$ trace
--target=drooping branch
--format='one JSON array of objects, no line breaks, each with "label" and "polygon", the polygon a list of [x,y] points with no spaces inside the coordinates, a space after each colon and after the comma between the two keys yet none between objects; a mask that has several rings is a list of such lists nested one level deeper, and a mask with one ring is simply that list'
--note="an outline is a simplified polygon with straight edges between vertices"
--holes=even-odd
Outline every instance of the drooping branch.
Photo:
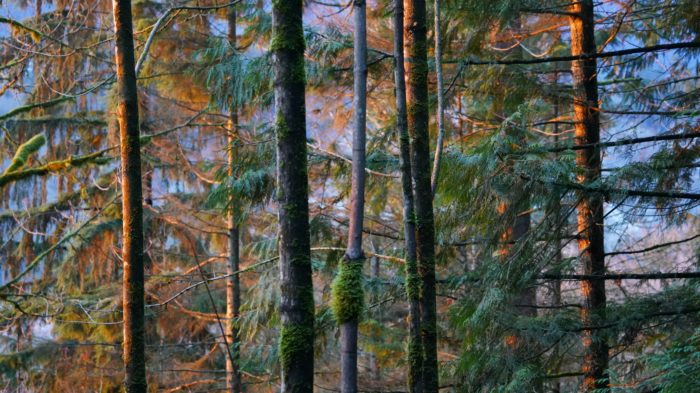
[{"label": "drooping branch", "polygon": [[445,61],[445,63],[460,63],[466,65],[523,65],[564,62],[569,61],[584,60],[606,58],[635,54],[641,54],[668,50],[681,49],[700,48],[700,41],[685,42],[655,45],[646,47],[626,49],[622,50],[597,53],[586,53],[578,55],[549,57],[519,60],[460,60]]},{"label": "drooping branch", "polygon": [[659,272],[655,273],[610,273],[601,275],[585,274],[551,274],[547,273],[538,276],[539,279],[544,279],[576,281],[590,280],[594,279],[611,280],[641,280],[664,279],[693,279],[700,278],[700,272],[692,272],[664,273]]}]

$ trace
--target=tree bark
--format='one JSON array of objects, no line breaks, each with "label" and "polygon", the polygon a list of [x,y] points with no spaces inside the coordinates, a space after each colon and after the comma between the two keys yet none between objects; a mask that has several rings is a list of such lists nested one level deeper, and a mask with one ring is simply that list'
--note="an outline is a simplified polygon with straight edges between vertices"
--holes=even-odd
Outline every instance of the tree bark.
[{"label": "tree bark", "polygon": [[404,34],[408,57],[407,78],[406,94],[407,102],[407,124],[411,142],[411,169],[414,188],[416,231],[416,243],[418,270],[421,280],[420,300],[421,304],[421,333],[423,349],[423,388],[426,393],[437,393],[438,387],[436,306],[435,285],[435,238],[432,199],[430,154],[428,125],[429,121],[427,43],[426,0],[407,0],[404,4],[405,10]]},{"label": "tree bark", "polygon": [[[354,110],[354,123],[351,185],[350,218],[347,249],[343,263],[350,265],[363,263],[364,257],[362,246],[362,234],[364,214],[366,146],[366,109],[367,87],[367,49],[366,26],[366,0],[353,0],[354,28],[353,62],[354,92],[353,102]],[[342,322],[340,327],[341,353],[341,393],[357,393],[358,327],[359,316],[355,312],[350,319]],[[349,270],[361,275],[361,267],[358,269],[348,266]]]},{"label": "tree bark", "polygon": [[436,116],[438,131],[434,157],[431,181],[431,187],[433,195],[436,194],[439,177],[440,164],[443,150],[445,129],[444,128],[444,94],[442,62],[442,56],[440,23],[440,0],[434,0],[434,36],[435,44],[434,50],[436,74],[437,86],[437,111]]},{"label": "tree bark", "polygon": [[403,35],[404,23],[403,0],[394,0],[394,13],[393,17],[394,33],[395,88],[397,133],[399,139],[401,178],[403,202],[403,219],[404,229],[406,290],[409,307],[408,366],[407,384],[409,393],[423,393],[423,354],[420,324],[420,278],[418,271],[417,262],[415,217],[410,151],[410,141],[408,132],[404,58],[404,39]]},{"label": "tree bark", "polygon": [[304,42],[302,21],[303,5],[302,0],[286,0],[272,2],[272,34],[270,47],[274,73],[275,126],[277,157],[277,184],[276,199],[278,203],[280,229],[279,233],[280,273],[281,297],[280,302],[281,326],[279,355],[281,364],[281,392],[286,393],[313,393],[314,363],[314,305],[310,251],[308,198],[307,147],[306,149]]},{"label": "tree bark", "polygon": [[[240,315],[240,278],[238,274],[233,274],[240,269],[240,243],[239,226],[234,213],[236,195],[231,195],[232,203],[227,217],[228,241],[228,254],[227,272],[230,276],[226,284],[226,312],[228,324],[228,336],[226,341],[231,348],[230,356],[226,356],[226,383],[227,391],[231,393],[237,393],[242,391],[241,376],[239,367],[240,357],[240,343],[238,319]],[[238,118],[237,105],[232,97],[229,112],[228,124],[229,128],[227,136],[228,146],[227,153],[228,175],[230,180],[235,176],[234,171],[236,156]],[[228,40],[232,48],[232,52],[235,56],[236,48],[236,5],[229,9],[227,16],[228,22]],[[237,75],[231,75],[233,79]]]},{"label": "tree bark", "polygon": [[[572,62],[572,70],[574,102],[575,145],[597,144],[600,139],[600,130],[597,77],[597,64],[595,58],[587,57]],[[577,216],[579,236],[578,244],[583,275],[601,275],[605,273],[604,250],[604,221],[603,196],[599,193],[582,193]],[[582,369],[584,376],[583,390],[588,391],[607,388],[608,347],[601,332],[588,329],[583,332],[584,359]],[[593,0],[582,0],[570,6],[571,50],[572,57],[597,53],[594,32]],[[605,319],[606,297],[604,280],[597,278],[582,280],[583,307],[581,313],[584,327],[598,324]],[[589,147],[576,152],[576,163],[580,170],[577,180],[581,184],[589,184],[598,180],[601,175],[601,156],[599,147]]]},{"label": "tree bark", "polygon": [[123,273],[123,359],[125,367],[125,389],[127,393],[147,393],[147,384],[145,362],[145,348],[143,238],[143,214],[138,101],[134,54],[131,5],[130,0],[113,0],[113,11],[116,41],[116,52],[115,57],[117,73],[117,112],[120,134],[123,236],[122,243]]}]

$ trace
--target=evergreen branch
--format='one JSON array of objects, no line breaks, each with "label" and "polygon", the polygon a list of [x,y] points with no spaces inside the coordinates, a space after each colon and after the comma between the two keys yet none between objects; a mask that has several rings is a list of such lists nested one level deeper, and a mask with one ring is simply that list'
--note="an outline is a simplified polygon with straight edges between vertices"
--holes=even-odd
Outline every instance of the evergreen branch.
[{"label": "evergreen branch", "polygon": [[[685,42],[655,45],[646,47],[626,49],[622,50],[597,53],[589,53],[578,55],[549,57],[520,60],[463,60],[459,62],[465,65],[523,65],[549,63],[605,58],[635,54],[641,54],[667,50],[696,48],[700,48],[700,41]],[[457,60],[445,61],[445,63],[457,63]]]},{"label": "evergreen branch", "polygon": [[692,139],[700,137],[700,132],[695,132],[664,135],[659,135],[647,137],[625,139],[613,141],[592,143],[576,145],[556,146],[548,148],[528,150],[525,152],[529,153],[548,152],[553,153],[569,151],[583,150],[593,148],[602,148],[622,146],[653,142]]},{"label": "evergreen branch", "polygon": [[[352,160],[341,155],[324,149],[317,145],[311,143],[307,143],[307,146],[319,152],[324,154],[327,158],[333,158],[350,163],[352,163]],[[388,177],[395,178],[399,176],[375,171],[366,167],[365,170],[368,174],[376,175],[374,176]]]},{"label": "evergreen branch", "polygon": [[520,176],[523,180],[533,180],[541,184],[552,185],[560,187],[594,193],[600,193],[604,195],[618,195],[640,197],[679,199],[700,200],[700,193],[696,193],[675,191],[651,191],[641,190],[623,189],[603,187],[597,187],[574,183],[564,183],[555,181],[551,181],[539,179],[535,179],[522,173]]},{"label": "evergreen branch", "polygon": [[114,75],[97,84],[76,94],[65,94],[60,97],[53,99],[41,102],[28,104],[14,109],[4,114],[0,115],[0,121],[3,121],[19,114],[27,112],[37,108],[49,108],[64,102],[72,100],[80,96],[93,92],[103,86],[110,84],[114,81]]},{"label": "evergreen branch", "polygon": [[147,39],[142,52],[135,66],[135,72],[137,77],[148,55],[151,46],[161,26],[168,18],[171,14],[178,11],[193,10],[205,11],[212,10],[216,10],[233,6],[241,2],[241,0],[237,0],[223,5],[205,6],[182,6],[172,7],[165,11],[165,12],[156,22]]},{"label": "evergreen branch", "polygon": [[700,278],[700,272],[689,272],[667,273],[655,272],[657,273],[618,273],[596,274],[555,274],[547,273],[536,276],[539,279],[576,281],[591,280],[641,280],[664,279],[693,279]]},{"label": "evergreen branch", "polygon": [[683,239],[681,240],[664,243],[659,244],[639,250],[621,251],[606,253],[605,256],[626,255],[644,253],[673,245],[685,243],[691,241],[700,237],[700,234],[696,234],[696,235],[689,238]]},{"label": "evergreen branch", "polygon": [[62,244],[76,236],[91,222],[101,215],[105,210],[121,196],[121,194],[117,194],[100,209],[100,210],[90,217],[74,230],[67,234],[47,249],[42,252],[37,256],[27,265],[25,269],[13,278],[9,279],[6,283],[0,285],[0,291],[4,290],[16,283],[35,268],[45,257]]}]

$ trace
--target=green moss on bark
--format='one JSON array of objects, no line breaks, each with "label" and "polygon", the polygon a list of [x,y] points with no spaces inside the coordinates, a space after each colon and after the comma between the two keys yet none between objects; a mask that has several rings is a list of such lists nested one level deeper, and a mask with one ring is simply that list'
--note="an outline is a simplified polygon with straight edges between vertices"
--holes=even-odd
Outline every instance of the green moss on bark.
[{"label": "green moss on bark", "polygon": [[10,164],[3,173],[6,174],[16,171],[23,167],[30,156],[35,153],[46,143],[46,137],[42,134],[37,134],[26,142],[19,146]]},{"label": "green moss on bark", "polygon": [[363,266],[361,262],[351,262],[347,263],[341,263],[338,274],[332,284],[332,294],[331,307],[337,323],[341,324],[346,322],[359,320],[364,308],[364,294],[362,286],[362,268]]},{"label": "green moss on bark", "polygon": [[304,324],[299,324],[295,325],[288,325],[282,327],[280,335],[280,358],[283,369],[286,370],[294,366],[294,360],[309,352],[308,349],[310,345],[313,346],[313,341],[314,333],[312,323],[308,326]]}]

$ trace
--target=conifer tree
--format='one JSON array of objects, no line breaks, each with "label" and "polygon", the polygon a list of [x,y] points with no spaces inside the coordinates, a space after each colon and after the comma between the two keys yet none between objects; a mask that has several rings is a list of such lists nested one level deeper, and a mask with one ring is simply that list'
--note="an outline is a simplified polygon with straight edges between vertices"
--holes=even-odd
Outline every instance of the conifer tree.
[{"label": "conifer tree", "polygon": [[407,386],[410,393],[423,393],[423,348],[421,336],[420,295],[421,283],[417,265],[414,197],[413,192],[409,135],[408,131],[404,57],[404,5],[403,0],[394,0],[393,26],[394,40],[393,48],[394,60],[394,76],[396,108],[396,131],[399,142],[402,198],[405,258],[405,274],[406,280],[405,287],[408,303],[408,313],[407,374]]},{"label": "conifer tree", "polygon": [[113,0],[113,10],[116,45],[115,59],[117,70],[117,116],[120,130],[123,234],[122,241],[123,277],[123,357],[125,369],[125,388],[127,393],[146,393],[147,387],[145,361],[144,272],[143,239],[143,217],[141,171],[139,116],[136,73],[135,68],[131,6],[131,2],[127,0]]},{"label": "conifer tree", "polygon": [[[601,177],[601,153],[597,144],[600,140],[600,111],[598,102],[597,63],[595,57],[571,61],[571,67],[573,83],[575,144],[590,146],[576,151],[576,162],[579,172],[577,179],[582,184],[587,185],[598,182]],[[595,278],[581,281],[583,304],[581,315],[584,327],[582,339],[585,353],[582,368],[584,375],[584,386],[587,391],[605,389],[608,385],[606,378],[608,363],[608,346],[600,329],[586,328],[605,321],[606,295],[604,280]],[[605,275],[604,225],[603,194],[589,191],[581,193],[577,209],[579,257],[583,273],[591,275]],[[596,54],[597,50],[595,39],[594,8],[592,0],[581,0],[570,7],[571,51],[572,56]]]},{"label": "conifer tree", "polygon": [[357,393],[358,324],[361,316],[364,295],[362,289],[362,270],[365,257],[362,248],[365,197],[366,129],[367,85],[367,48],[366,25],[366,0],[353,0],[354,29],[353,52],[353,79],[354,83],[353,108],[354,112],[350,209],[350,217],[346,252],[333,288],[335,314],[340,324],[341,356],[341,393]]},{"label": "conifer tree", "polygon": [[[226,351],[226,380],[228,393],[237,393],[242,390],[240,368],[240,340],[239,327],[240,307],[241,302],[240,279],[238,272],[240,268],[240,227],[235,214],[236,195],[232,195],[227,219],[228,229],[228,255],[227,272],[230,276],[226,284],[226,313],[228,324],[228,335],[227,340],[230,350]],[[228,176],[232,178],[235,174],[236,156],[236,147],[238,143],[238,109],[232,97],[229,112],[227,136],[228,145],[227,152]],[[237,43],[236,18],[236,6],[232,5],[227,13],[228,25],[227,38],[235,57]],[[230,78],[237,78],[237,75],[231,75]]]},{"label": "conifer tree", "polygon": [[405,47],[408,58],[406,94],[407,106],[407,124],[411,142],[411,166],[415,207],[416,244],[418,269],[421,280],[421,331],[423,351],[423,385],[425,393],[436,393],[438,389],[437,338],[435,276],[435,236],[432,199],[429,130],[428,66],[427,57],[427,29],[426,2],[422,0],[407,0],[404,4],[405,9],[404,26]]},{"label": "conifer tree", "polygon": [[275,128],[277,144],[277,195],[279,222],[280,283],[281,291],[280,306],[281,326],[279,350],[282,376],[281,391],[293,393],[313,392],[314,374],[314,303],[310,251],[307,164],[306,148],[304,42],[302,19],[302,0],[274,0],[272,6],[272,35],[270,47],[274,73]]}]

